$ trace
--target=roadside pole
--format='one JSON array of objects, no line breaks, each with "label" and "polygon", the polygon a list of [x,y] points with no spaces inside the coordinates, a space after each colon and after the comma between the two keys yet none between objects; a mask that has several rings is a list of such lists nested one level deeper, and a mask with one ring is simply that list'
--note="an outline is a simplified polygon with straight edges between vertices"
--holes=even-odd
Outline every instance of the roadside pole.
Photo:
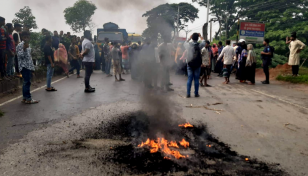
[{"label": "roadside pole", "polygon": [[207,23],[206,34],[207,34],[205,37],[204,35],[204,40],[207,41],[208,40],[208,31],[207,33],[208,29],[209,19],[209,14],[210,6],[209,8],[210,5],[209,0],[207,0]]},{"label": "roadside pole", "polygon": [[210,21],[210,42],[212,42],[212,21]]}]

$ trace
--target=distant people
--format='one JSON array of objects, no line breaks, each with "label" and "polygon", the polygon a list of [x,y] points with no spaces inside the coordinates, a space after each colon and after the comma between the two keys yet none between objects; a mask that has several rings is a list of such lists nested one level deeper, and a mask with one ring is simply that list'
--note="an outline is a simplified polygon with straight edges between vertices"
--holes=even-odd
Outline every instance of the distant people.
[{"label": "distant people", "polygon": [[[121,71],[120,58],[120,50],[118,45],[114,43],[113,42],[113,47],[111,51],[112,59],[113,69],[113,73],[115,77],[115,81],[124,81],[126,80],[122,79],[121,74],[122,69]],[[119,79],[118,80],[117,75],[119,75]]]},{"label": "distant people", "polygon": [[[236,70],[238,70],[238,65],[240,64],[238,62],[241,57],[242,51],[242,46],[241,48],[242,42],[246,42],[245,41],[244,39],[240,39],[238,43],[237,42],[237,47],[235,51],[236,56],[235,65]],[[236,75],[236,80],[237,78],[237,73]]]},{"label": "distant people", "polygon": [[71,33],[69,32],[67,32],[67,37],[70,38],[71,38]]},{"label": "distant people", "polygon": [[110,39],[106,38],[104,39],[105,43],[103,46],[103,50],[105,61],[105,72],[107,76],[107,77],[111,77],[112,75],[110,74],[111,60],[112,58],[110,50],[111,51],[109,44],[109,40]]},{"label": "distant people", "polygon": [[124,42],[123,43],[123,44],[120,49],[121,49],[122,55],[122,61],[123,73],[129,73],[130,66],[129,59],[129,47],[130,49],[129,45]]},{"label": "distant people", "polygon": [[[18,44],[21,43],[21,39],[20,34],[22,30],[22,26],[20,24],[16,23],[14,23],[14,30],[12,34],[13,34],[13,38],[15,43],[16,48]],[[14,66],[15,64],[15,76],[19,78],[23,77],[22,76],[22,75],[19,71],[18,56],[16,53],[15,57],[14,62],[15,60]]]},{"label": "distant people", "polygon": [[[201,49],[200,49],[198,41],[199,37],[201,38],[201,34],[195,33],[184,43],[184,45],[187,51],[188,49],[187,65],[188,74],[187,89],[187,98],[190,98],[191,96],[191,90],[192,82],[194,79],[195,89],[195,97],[200,97],[199,92],[199,80],[202,62]],[[192,44],[188,42],[191,40],[193,40]]]},{"label": "distant people", "polygon": [[55,51],[56,50],[59,48],[60,38],[57,31],[54,31],[54,36],[52,38],[52,49],[53,47]]},{"label": "distant people", "polygon": [[94,37],[94,43],[95,57],[95,70],[100,70],[101,68],[101,58],[99,54],[99,48],[97,44],[97,39],[95,35]]},{"label": "distant people", "polygon": [[[216,73],[220,73],[217,75],[221,77],[223,76],[223,72],[222,69],[223,71],[223,66],[224,64],[223,60],[217,60],[215,70]],[[219,41],[218,46],[218,56],[220,55],[224,47],[223,46],[221,41]]]},{"label": "distant people", "polygon": [[90,78],[93,71],[93,65],[95,61],[95,54],[94,47],[92,43],[92,35],[90,31],[86,30],[84,33],[84,39],[82,45],[82,51],[81,55],[83,58],[83,62],[85,66],[85,93],[91,93],[95,92],[95,88],[92,88],[90,85]]},{"label": "distant people", "polygon": [[202,76],[200,81],[201,87],[212,87],[208,84],[208,80],[211,73],[211,59],[210,42],[208,41],[207,40],[204,48],[202,48],[201,53],[202,57],[201,74]]},{"label": "distant people", "polygon": [[51,36],[45,36],[45,40],[46,42],[43,50],[44,52],[45,60],[45,64],[47,67],[47,80],[46,78],[47,86],[46,91],[50,92],[52,91],[56,91],[58,90],[51,86],[51,82],[54,72],[55,63],[53,50],[52,49],[52,40]]},{"label": "distant people", "polygon": [[238,65],[237,78],[241,83],[245,83],[246,81],[246,72],[245,70],[246,66],[246,62],[248,53],[247,50],[247,46],[244,40],[243,42],[242,40],[241,45],[242,51],[238,60]]},{"label": "distant people", "polygon": [[6,75],[5,62],[6,46],[7,34],[7,30],[5,26],[5,18],[1,17],[0,18],[0,69],[1,79],[0,77],[1,81],[2,79],[7,80]]},{"label": "distant people", "polygon": [[263,42],[263,44],[265,47],[263,51],[261,52],[261,56],[263,68],[263,70],[265,74],[266,80],[261,82],[263,83],[261,84],[268,84],[270,83],[269,78],[269,67],[272,63],[272,56],[273,52],[269,44],[269,40],[267,39],[266,38]]},{"label": "distant people", "polygon": [[179,74],[184,74],[183,71],[183,63],[184,65],[186,64],[181,61],[180,60],[180,59],[182,56],[185,50],[182,42],[181,44],[179,41],[177,48],[176,49],[175,58],[175,62],[177,67],[176,68],[176,73]]},{"label": "distant people", "polygon": [[50,36],[50,34],[47,29],[43,28],[41,31],[41,32],[43,36],[43,37],[41,41],[41,49],[44,53],[44,49],[46,42],[46,36]]},{"label": "distant people", "polygon": [[[158,51],[161,67],[161,86],[162,90],[169,91],[175,91],[169,87],[173,84],[170,83],[170,70],[173,65],[173,61],[171,53],[173,49],[173,47],[171,43],[171,36],[167,34],[168,35],[164,34],[163,38],[164,42],[158,47]],[[142,50],[144,49],[145,45],[144,45]]]},{"label": "distant people", "polygon": [[230,46],[231,42],[230,40],[226,40],[226,45],[220,54],[217,60],[220,61],[223,57],[223,76],[225,79],[225,80],[224,84],[228,84],[230,83],[230,79],[231,69],[233,61],[235,54],[234,50],[232,46]]},{"label": "distant people", "polygon": [[20,43],[18,45],[16,49],[18,57],[19,69],[19,70],[22,74],[23,80],[23,88],[22,90],[23,94],[23,98],[22,102],[26,104],[35,104],[39,103],[39,101],[32,99],[32,97],[30,91],[31,82],[32,74],[35,70],[31,55],[31,49],[29,46],[30,38],[30,34],[28,31],[24,31],[21,33],[21,37],[23,41]]},{"label": "distant people", "polygon": [[251,44],[249,44],[247,45],[248,55],[246,63],[246,66],[247,80],[251,82],[247,83],[250,85],[255,85],[255,80],[256,64],[256,53],[254,51],[253,45]]},{"label": "distant people", "polygon": [[[84,39],[84,36],[82,36],[79,43],[78,42],[78,46],[80,53],[82,50],[82,43]],[[79,61],[79,63],[81,67],[81,69],[84,69],[84,66],[82,62],[82,58],[80,58]]]},{"label": "distant people", "polygon": [[137,80],[138,76],[138,61],[139,53],[138,46],[137,44],[133,44],[132,47],[130,59],[131,69],[131,77],[133,80]]},{"label": "distant people", "polygon": [[80,75],[80,65],[78,59],[79,61],[79,56],[80,56],[78,47],[76,47],[76,42],[77,44],[76,38],[73,37],[71,40],[71,44],[68,51],[69,60],[70,60],[72,66],[70,70],[69,71],[69,72],[73,72],[73,70],[77,69],[77,78],[83,78]]},{"label": "distant people", "polygon": [[7,76],[11,79],[13,79],[14,73],[14,59],[16,54],[16,50],[15,43],[13,38],[12,33],[14,29],[13,30],[13,25],[11,23],[7,23],[6,26],[8,30],[8,35],[9,39],[7,41],[7,71]]},{"label": "distant people", "polygon": [[288,64],[292,66],[292,71],[293,77],[297,77],[299,72],[300,58],[300,52],[305,48],[305,44],[299,40],[297,38],[297,33],[295,32],[294,31],[291,35],[291,36],[290,40],[288,36],[286,39],[286,44],[290,44],[289,47],[290,51],[289,60]]}]

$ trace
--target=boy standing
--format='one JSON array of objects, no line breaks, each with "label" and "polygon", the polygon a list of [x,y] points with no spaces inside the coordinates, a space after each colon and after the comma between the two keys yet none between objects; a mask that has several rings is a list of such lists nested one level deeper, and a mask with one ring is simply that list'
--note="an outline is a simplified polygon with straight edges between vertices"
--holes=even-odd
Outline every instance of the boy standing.
[{"label": "boy standing", "polygon": [[76,39],[77,38],[73,37],[71,39],[71,45],[70,45],[68,53],[69,59],[71,63],[72,67],[69,71],[70,72],[72,72],[75,68],[77,71],[77,78],[83,78],[80,75],[80,65],[78,61],[79,57],[79,55],[78,46],[76,49]]}]

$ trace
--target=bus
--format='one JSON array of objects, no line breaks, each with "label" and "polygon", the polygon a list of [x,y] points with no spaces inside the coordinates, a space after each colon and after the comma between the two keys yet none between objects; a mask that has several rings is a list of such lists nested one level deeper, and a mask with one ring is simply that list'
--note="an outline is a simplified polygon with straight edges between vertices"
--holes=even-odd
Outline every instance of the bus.
[{"label": "bus", "polygon": [[128,34],[128,39],[127,40],[133,44],[137,44],[139,41],[142,42],[142,36],[138,34]]}]

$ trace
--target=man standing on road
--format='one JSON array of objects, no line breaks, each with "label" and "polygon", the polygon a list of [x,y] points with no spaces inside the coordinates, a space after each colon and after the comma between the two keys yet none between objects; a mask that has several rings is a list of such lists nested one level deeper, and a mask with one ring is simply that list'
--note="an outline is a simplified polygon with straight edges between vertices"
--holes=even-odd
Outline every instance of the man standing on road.
[{"label": "man standing on road", "polygon": [[43,50],[45,59],[45,63],[47,67],[47,77],[46,81],[47,83],[47,87],[46,91],[58,91],[55,88],[51,87],[51,82],[54,72],[54,65],[55,67],[54,60],[54,54],[52,48],[52,39],[50,35],[47,35],[45,38],[46,43],[45,44]]},{"label": "man standing on road", "polygon": [[[217,57],[216,72],[219,73],[218,76],[221,77],[223,76],[223,70],[222,72],[223,68],[224,62],[219,60],[218,59]],[[218,57],[222,52],[222,51],[224,48],[221,41],[219,41],[218,44]]]},{"label": "man standing on road", "polygon": [[[202,58],[201,73],[202,77],[200,81],[201,87],[211,87],[211,86],[207,84],[207,81],[211,72],[211,55],[210,42],[208,41],[206,41],[205,47],[201,49]],[[204,85],[202,82],[204,79]]]},{"label": "man standing on road", "polygon": [[219,61],[219,60],[223,58],[224,59],[223,64],[223,76],[225,77],[225,81],[224,84],[229,84],[230,80],[231,68],[235,54],[234,48],[231,45],[230,47],[231,42],[232,41],[228,40],[226,41],[226,45],[219,56],[217,60]]},{"label": "man standing on road", "polygon": [[90,31],[88,30],[87,29],[84,33],[84,39],[82,43],[82,50],[81,57],[83,57],[83,61],[85,68],[85,92],[87,93],[91,93],[95,92],[95,88],[92,88],[90,85],[90,78],[93,71],[93,67],[95,60],[95,54],[94,47],[92,43],[92,35]]},{"label": "man standing on road", "polygon": [[[12,34],[13,34],[13,38],[15,43],[16,48],[18,44],[22,42],[21,41],[20,34],[22,30],[21,26],[22,27],[20,24],[16,23],[14,25],[14,30]],[[15,57],[14,62],[15,60],[15,73],[16,77],[21,78],[22,76],[20,72],[19,71],[18,65],[19,67],[18,60],[18,56],[16,53]]]},{"label": "man standing on road", "polygon": [[9,38],[9,40],[7,40],[7,62],[8,60],[7,65],[7,76],[10,76],[8,77],[13,78],[14,72],[13,68],[15,55],[16,51],[15,43],[12,35],[13,29],[13,25],[11,23],[7,23],[6,25],[8,30]]},{"label": "man standing on road", "polygon": [[272,56],[273,52],[270,46],[269,45],[269,40],[267,39],[265,39],[263,43],[263,44],[265,47],[263,51],[261,52],[261,56],[263,68],[264,74],[265,72],[266,80],[261,82],[263,83],[261,84],[270,84],[269,79],[269,66],[271,65],[272,61]]},{"label": "man standing on road", "polygon": [[35,69],[33,63],[31,55],[31,49],[29,46],[30,37],[30,33],[26,31],[22,31],[21,36],[23,41],[19,44],[18,45],[16,49],[18,57],[19,69],[19,70],[22,74],[23,80],[23,90],[22,88],[23,96],[23,101],[21,102],[28,104],[35,104],[39,102],[39,101],[32,99],[30,91],[31,81],[32,73],[33,73]]},{"label": "man standing on road", "polygon": [[[113,73],[115,77],[115,81],[125,81],[123,78],[122,80],[121,73],[120,55],[120,51],[119,46],[115,43],[113,43],[113,47],[111,51],[113,66]],[[119,75],[119,79],[117,78],[117,74]]]},{"label": "man standing on road", "polygon": [[77,78],[83,78],[80,75],[80,66],[78,60],[80,55],[78,49],[78,47],[76,47],[76,37],[72,37],[71,40],[71,44],[68,51],[69,60],[70,60],[72,67],[69,71],[69,72],[73,72],[74,69],[78,70],[77,71]]},{"label": "man standing on road", "polygon": [[290,51],[289,62],[288,64],[292,66],[292,70],[293,76],[294,77],[298,76],[300,61],[300,52],[305,48],[305,44],[299,40],[297,39],[296,32],[293,32],[291,36],[291,40],[289,40],[289,37],[287,37],[286,42],[286,44],[290,44],[289,47]]},{"label": "man standing on road", "polygon": [[[194,79],[195,89],[195,97],[200,97],[199,92],[199,80],[202,62],[201,49],[200,49],[198,41],[199,37],[201,38],[201,34],[194,33],[184,44],[185,47],[188,52],[187,61],[188,78],[187,85],[187,98],[191,98],[190,97],[192,82]],[[191,40],[193,40],[192,44],[188,42]]]},{"label": "man standing on road", "polygon": [[109,39],[107,38],[105,38],[105,44],[103,46],[103,52],[105,60],[105,73],[106,73],[108,77],[113,76],[110,74],[111,60],[112,58],[110,50],[111,50],[109,44]]}]

